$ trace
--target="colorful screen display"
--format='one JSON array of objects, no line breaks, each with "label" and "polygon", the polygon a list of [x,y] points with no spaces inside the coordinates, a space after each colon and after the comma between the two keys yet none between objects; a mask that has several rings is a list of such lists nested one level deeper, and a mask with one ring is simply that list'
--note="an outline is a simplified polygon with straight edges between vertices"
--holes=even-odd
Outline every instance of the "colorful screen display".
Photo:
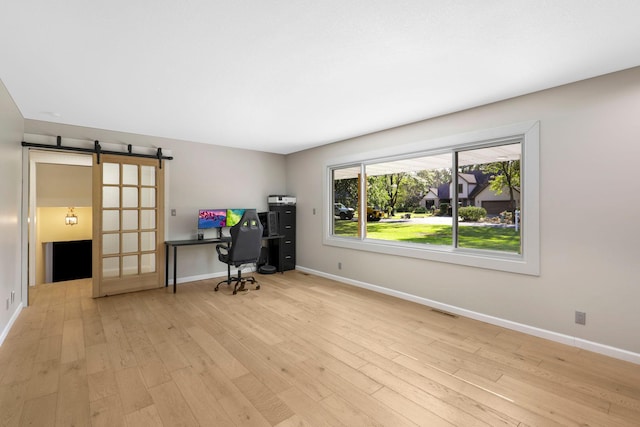
[{"label": "colorful screen display", "polygon": [[226,224],[229,228],[230,227],[238,223],[242,217],[244,213],[245,209],[227,209],[226,214],[227,219]]},{"label": "colorful screen display", "polygon": [[200,209],[198,216],[198,229],[222,228],[227,226],[227,209]]}]

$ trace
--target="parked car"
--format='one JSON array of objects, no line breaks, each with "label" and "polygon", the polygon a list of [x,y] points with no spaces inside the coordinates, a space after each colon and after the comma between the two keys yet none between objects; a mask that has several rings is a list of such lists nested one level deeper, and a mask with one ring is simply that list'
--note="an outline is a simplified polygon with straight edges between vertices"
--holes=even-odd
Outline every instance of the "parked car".
[{"label": "parked car", "polygon": [[334,215],[340,217],[340,219],[345,220],[350,220],[353,218],[354,214],[354,210],[355,209],[346,207],[344,204],[340,203],[334,203]]}]

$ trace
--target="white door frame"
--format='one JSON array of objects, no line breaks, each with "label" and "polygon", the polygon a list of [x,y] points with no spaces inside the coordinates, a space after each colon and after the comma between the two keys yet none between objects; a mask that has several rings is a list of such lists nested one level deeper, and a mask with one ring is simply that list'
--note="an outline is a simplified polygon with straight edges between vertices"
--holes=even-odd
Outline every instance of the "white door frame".
[{"label": "white door frame", "polygon": [[[87,166],[92,167],[92,155],[66,152],[31,149],[25,147],[23,153],[23,212],[26,212],[27,221],[23,228],[23,247],[28,249],[28,258],[23,257],[23,272],[27,273],[23,282],[23,295],[28,295],[28,290],[27,286],[34,286],[36,277],[36,223],[37,219],[36,214],[36,167],[37,163],[42,163]],[[26,255],[27,249],[23,249],[23,255]],[[27,304],[28,306],[28,298],[25,298]]]}]

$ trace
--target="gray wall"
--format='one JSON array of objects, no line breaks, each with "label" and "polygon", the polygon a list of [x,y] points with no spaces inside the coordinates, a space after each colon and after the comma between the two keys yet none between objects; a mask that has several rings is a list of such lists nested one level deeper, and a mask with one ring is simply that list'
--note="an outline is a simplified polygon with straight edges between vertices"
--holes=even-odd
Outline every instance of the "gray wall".
[{"label": "gray wall", "polygon": [[[168,173],[169,197],[166,203],[168,210],[165,216],[168,224],[168,232],[167,239],[182,239],[195,238],[198,210],[202,208],[256,208],[260,212],[268,209],[267,199],[269,194],[281,194],[286,186],[285,156],[254,151],[228,148],[211,145],[187,143],[167,144],[176,159],[168,163]],[[192,280],[207,277],[216,272],[226,275],[226,266],[217,260],[213,246],[204,247],[180,247],[178,254],[178,282]],[[213,231],[205,231],[205,237],[213,237]],[[176,217],[170,215],[171,209],[176,209]]]},{"label": "gray wall", "polygon": [[[638,160],[640,156],[640,67],[625,71],[409,125],[290,155],[287,159],[287,180],[289,192],[298,196],[297,264],[304,268],[442,303],[486,316],[633,352],[640,353],[640,308],[640,265],[638,257],[640,199],[637,194]],[[322,244],[323,165],[338,157],[419,141],[506,125],[530,120],[540,120],[540,181],[541,275],[536,277],[326,246]],[[587,326],[574,324],[574,310],[587,312]],[[342,270],[337,269],[338,262],[342,262]]]},{"label": "gray wall", "polygon": [[[8,326],[12,319],[17,314],[22,303],[21,284],[21,233],[21,212],[22,154],[21,143],[24,130],[24,120],[1,80],[0,83],[0,344],[8,332]],[[15,292],[14,301],[7,310],[6,301],[11,298],[11,291]]]},{"label": "gray wall", "polygon": [[92,171],[91,167],[86,166],[51,164],[47,163],[36,163],[36,178],[37,182],[36,195],[36,203],[37,207],[74,207],[91,206],[92,202]]},{"label": "gray wall", "polygon": [[[25,130],[26,134],[63,136],[63,145],[66,137],[92,141],[99,140],[103,145],[112,144],[131,144],[135,147],[160,147],[165,155],[173,156],[174,160],[164,161],[167,196],[165,200],[165,240],[176,240],[196,238],[197,215],[200,208],[254,208],[265,211],[268,207],[267,199],[269,194],[282,194],[286,187],[285,155],[276,154],[148,136],[29,120],[25,120]],[[226,275],[226,266],[217,260],[213,246],[201,247],[181,247],[178,252],[178,283],[222,275]],[[206,237],[213,237],[213,231],[207,231]],[[173,208],[177,216],[170,216]]]}]

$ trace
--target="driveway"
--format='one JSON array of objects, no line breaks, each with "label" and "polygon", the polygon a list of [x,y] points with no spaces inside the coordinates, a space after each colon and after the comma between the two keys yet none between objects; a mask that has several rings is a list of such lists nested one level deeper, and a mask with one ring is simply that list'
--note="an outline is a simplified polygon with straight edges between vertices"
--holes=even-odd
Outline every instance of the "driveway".
[{"label": "driveway", "polygon": [[[452,217],[431,216],[431,217],[418,218],[404,219],[397,218],[393,219],[381,219],[381,223],[413,223],[420,224],[443,225],[452,225]],[[516,226],[512,224],[496,224],[492,223],[472,222],[463,222],[459,222],[459,226],[479,226],[494,227],[509,228]]]}]

